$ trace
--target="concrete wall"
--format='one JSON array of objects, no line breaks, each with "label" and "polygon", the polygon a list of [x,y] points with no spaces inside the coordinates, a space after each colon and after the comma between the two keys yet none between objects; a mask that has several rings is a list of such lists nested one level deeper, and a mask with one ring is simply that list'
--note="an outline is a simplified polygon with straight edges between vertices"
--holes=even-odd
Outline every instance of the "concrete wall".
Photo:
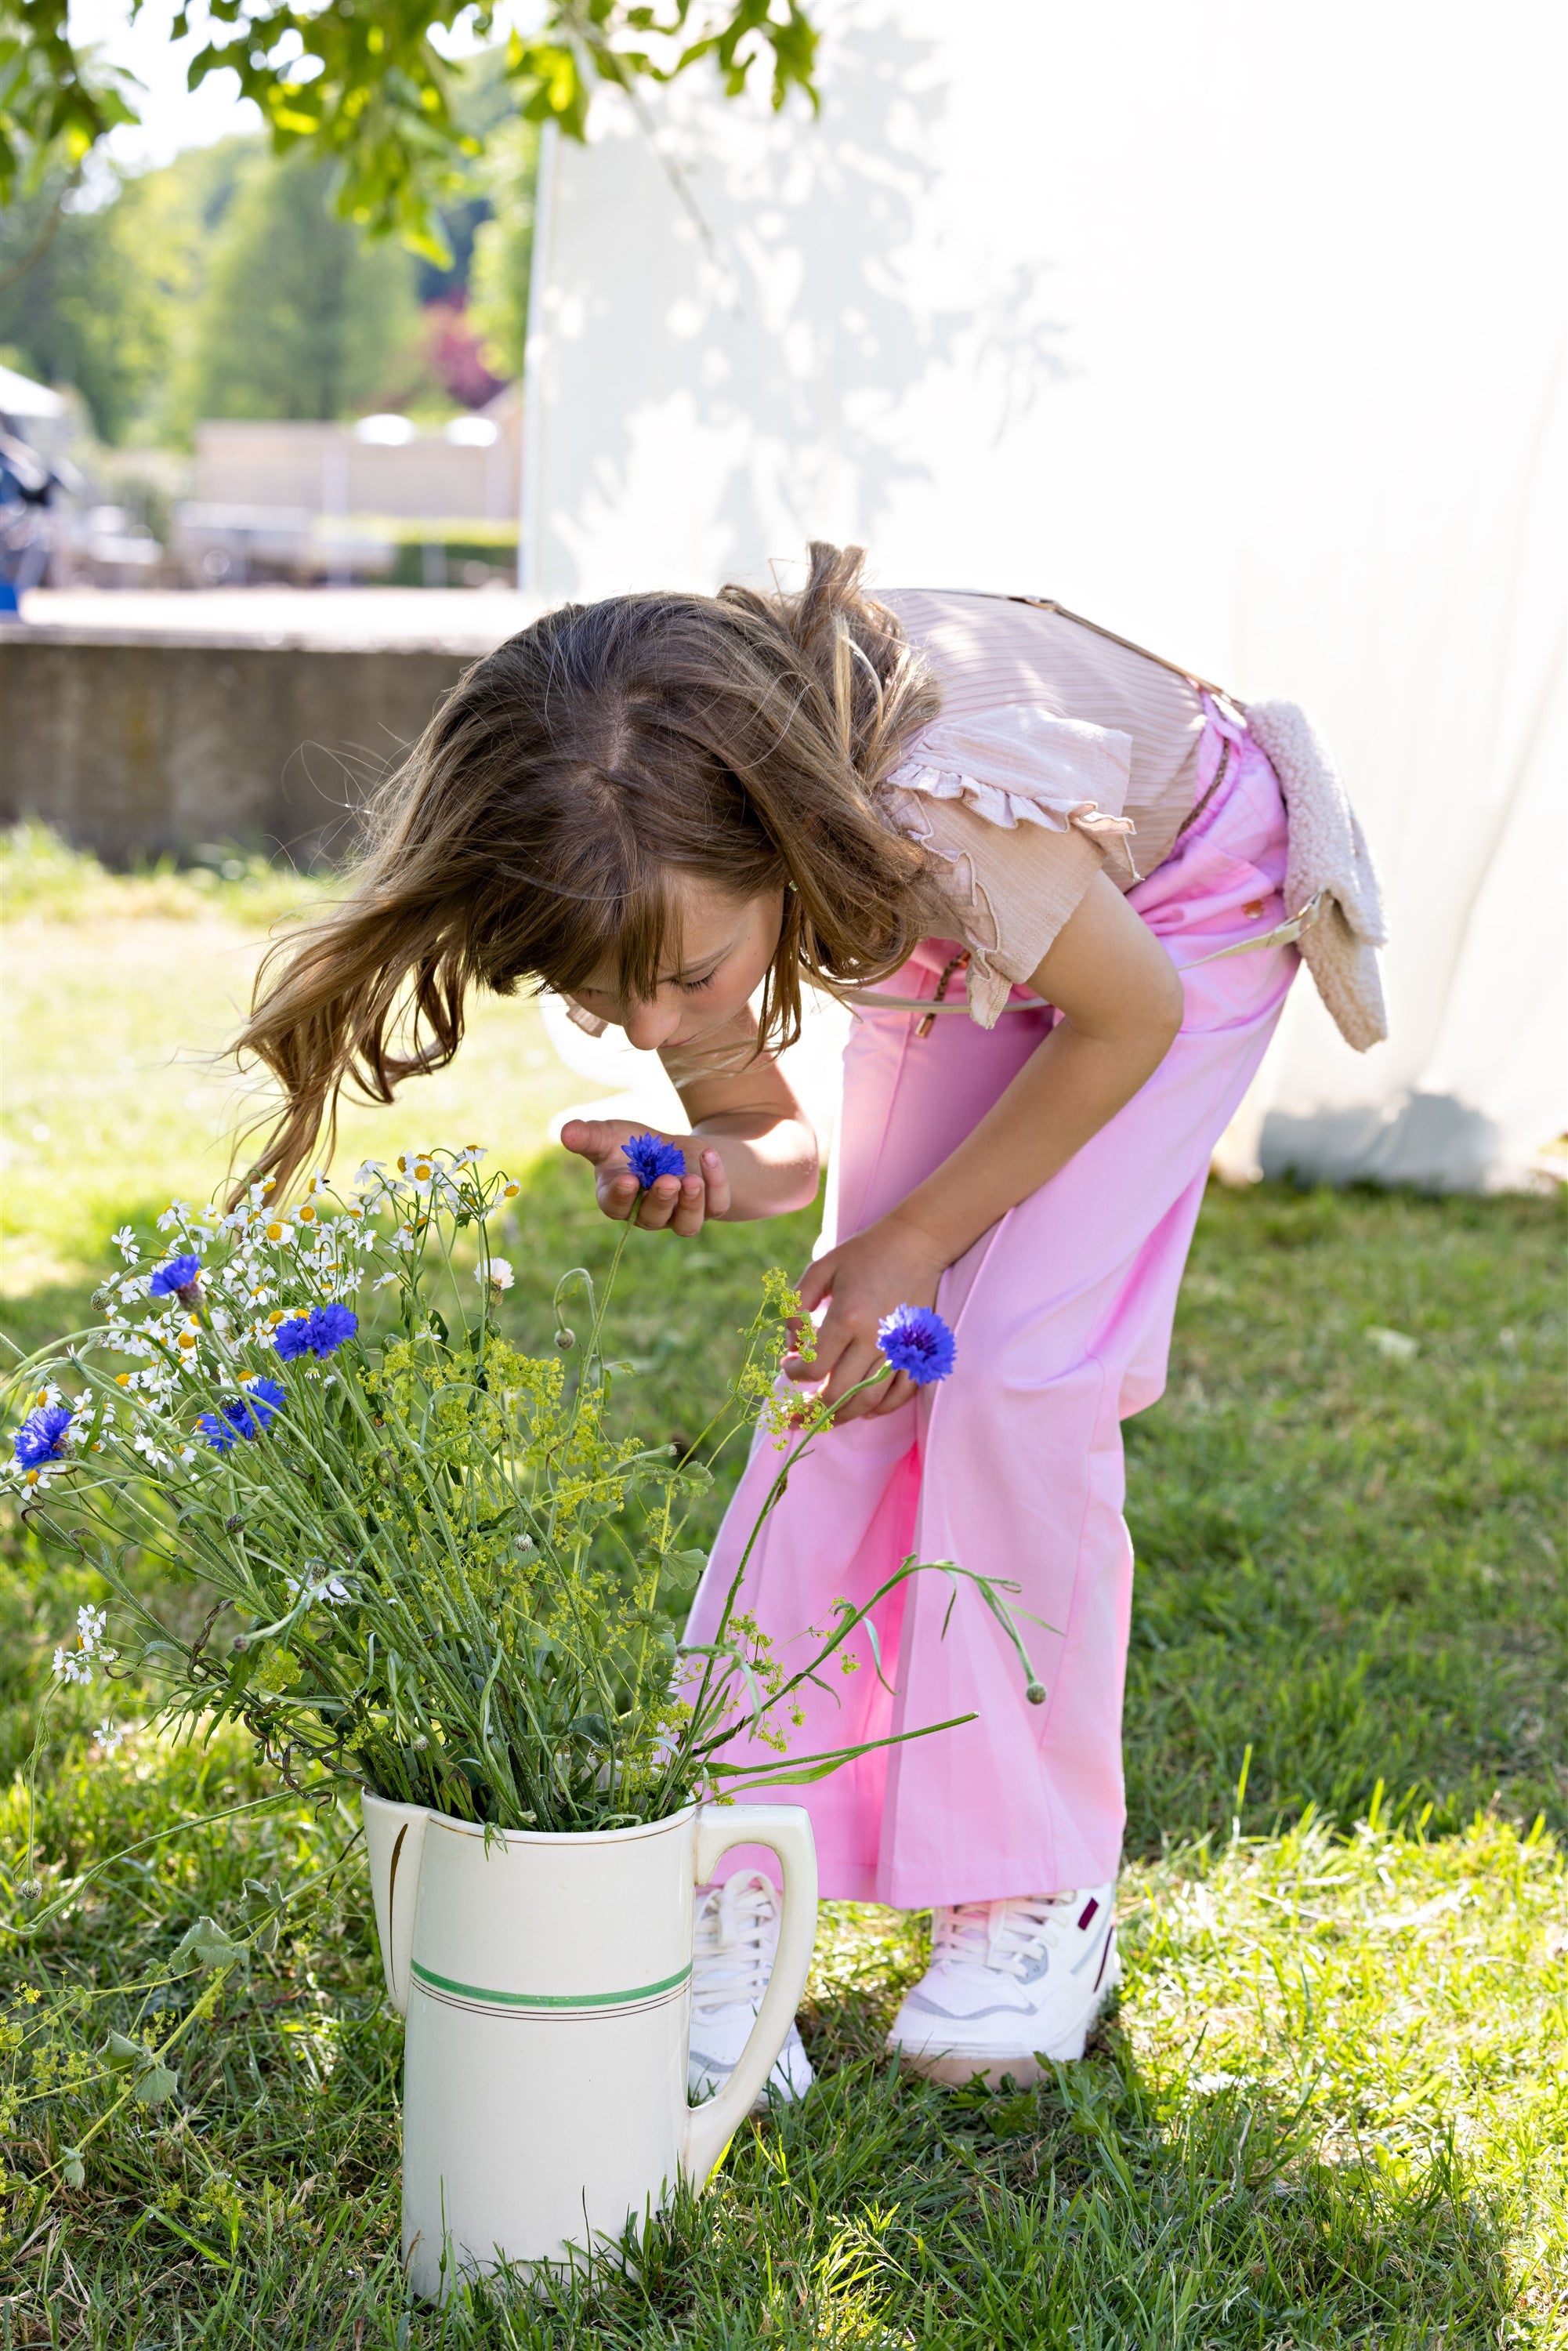
[{"label": "concrete wall", "polygon": [[344,852],[352,838],[351,810],[420,732],[480,647],[399,643],[265,645],[234,637],[180,638],[47,627],[11,630],[0,637],[0,822],[35,815],[114,863],[230,841],[286,852],[302,862]]}]

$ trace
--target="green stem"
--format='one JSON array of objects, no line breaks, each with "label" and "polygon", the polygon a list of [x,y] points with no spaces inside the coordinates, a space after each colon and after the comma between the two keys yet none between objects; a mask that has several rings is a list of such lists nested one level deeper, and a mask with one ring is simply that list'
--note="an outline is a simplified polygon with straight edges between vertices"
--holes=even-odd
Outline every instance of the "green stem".
[{"label": "green stem", "polygon": [[[879,1369],[851,1388],[831,1406],[820,1407],[787,1457],[772,1482],[745,1544],[713,1636],[713,1646],[721,1644],[738,1598],[747,1565],[765,1522],[783,1493],[789,1475],[811,1441],[852,1397],[890,1377],[892,1367],[884,1362]],[[693,1708],[698,1712],[708,1695],[713,1665],[708,1659]]]}]

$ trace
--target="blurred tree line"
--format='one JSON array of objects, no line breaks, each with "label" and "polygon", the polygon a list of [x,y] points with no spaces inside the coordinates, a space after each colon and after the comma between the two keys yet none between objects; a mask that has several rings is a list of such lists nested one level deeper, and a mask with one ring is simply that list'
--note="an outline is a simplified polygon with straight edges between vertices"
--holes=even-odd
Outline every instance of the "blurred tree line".
[{"label": "blurred tree line", "polygon": [[106,444],[184,448],[200,417],[331,419],[383,408],[437,415],[521,372],[538,128],[513,111],[497,66],[471,75],[464,110],[482,148],[440,216],[449,258],[436,262],[386,238],[373,239],[337,207],[337,168],[308,149],[279,157],[264,133],[185,152],[168,166],[134,175],[99,172],[91,198],[63,193],[53,176],[0,214],[0,359],[28,375],[78,393],[96,437]]}]

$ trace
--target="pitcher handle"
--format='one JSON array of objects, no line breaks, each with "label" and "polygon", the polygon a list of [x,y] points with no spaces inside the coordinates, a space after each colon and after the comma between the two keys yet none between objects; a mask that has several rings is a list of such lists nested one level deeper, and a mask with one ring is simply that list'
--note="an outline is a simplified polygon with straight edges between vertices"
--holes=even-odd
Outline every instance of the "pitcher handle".
[{"label": "pitcher handle", "polygon": [[364,1792],[361,1801],[376,1925],[388,1997],[399,2016],[407,2016],[413,1931],[423,1837],[432,1815],[427,1809],[382,1799]]},{"label": "pitcher handle", "polygon": [[700,2193],[773,2069],[803,1994],[815,1945],[818,1901],[817,1861],[809,1814],[802,1806],[737,1805],[699,1810],[695,1847],[695,1883],[707,1883],[723,1854],[737,1845],[760,1844],[776,1853],[782,1869],[782,1912],[777,1958],[757,2020],[728,2080],[712,2100],[688,2109],[681,2167],[689,2184]]}]

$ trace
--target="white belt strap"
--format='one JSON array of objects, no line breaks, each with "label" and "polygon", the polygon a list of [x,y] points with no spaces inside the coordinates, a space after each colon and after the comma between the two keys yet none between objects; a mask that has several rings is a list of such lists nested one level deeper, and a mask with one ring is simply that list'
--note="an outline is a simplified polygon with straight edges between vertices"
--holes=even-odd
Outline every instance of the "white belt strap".
[{"label": "white belt strap", "polygon": [[1298,914],[1258,937],[1244,940],[1178,966],[1178,970],[1188,969],[1230,956],[1293,943],[1322,916],[1329,893],[1326,888],[1316,892]]}]

